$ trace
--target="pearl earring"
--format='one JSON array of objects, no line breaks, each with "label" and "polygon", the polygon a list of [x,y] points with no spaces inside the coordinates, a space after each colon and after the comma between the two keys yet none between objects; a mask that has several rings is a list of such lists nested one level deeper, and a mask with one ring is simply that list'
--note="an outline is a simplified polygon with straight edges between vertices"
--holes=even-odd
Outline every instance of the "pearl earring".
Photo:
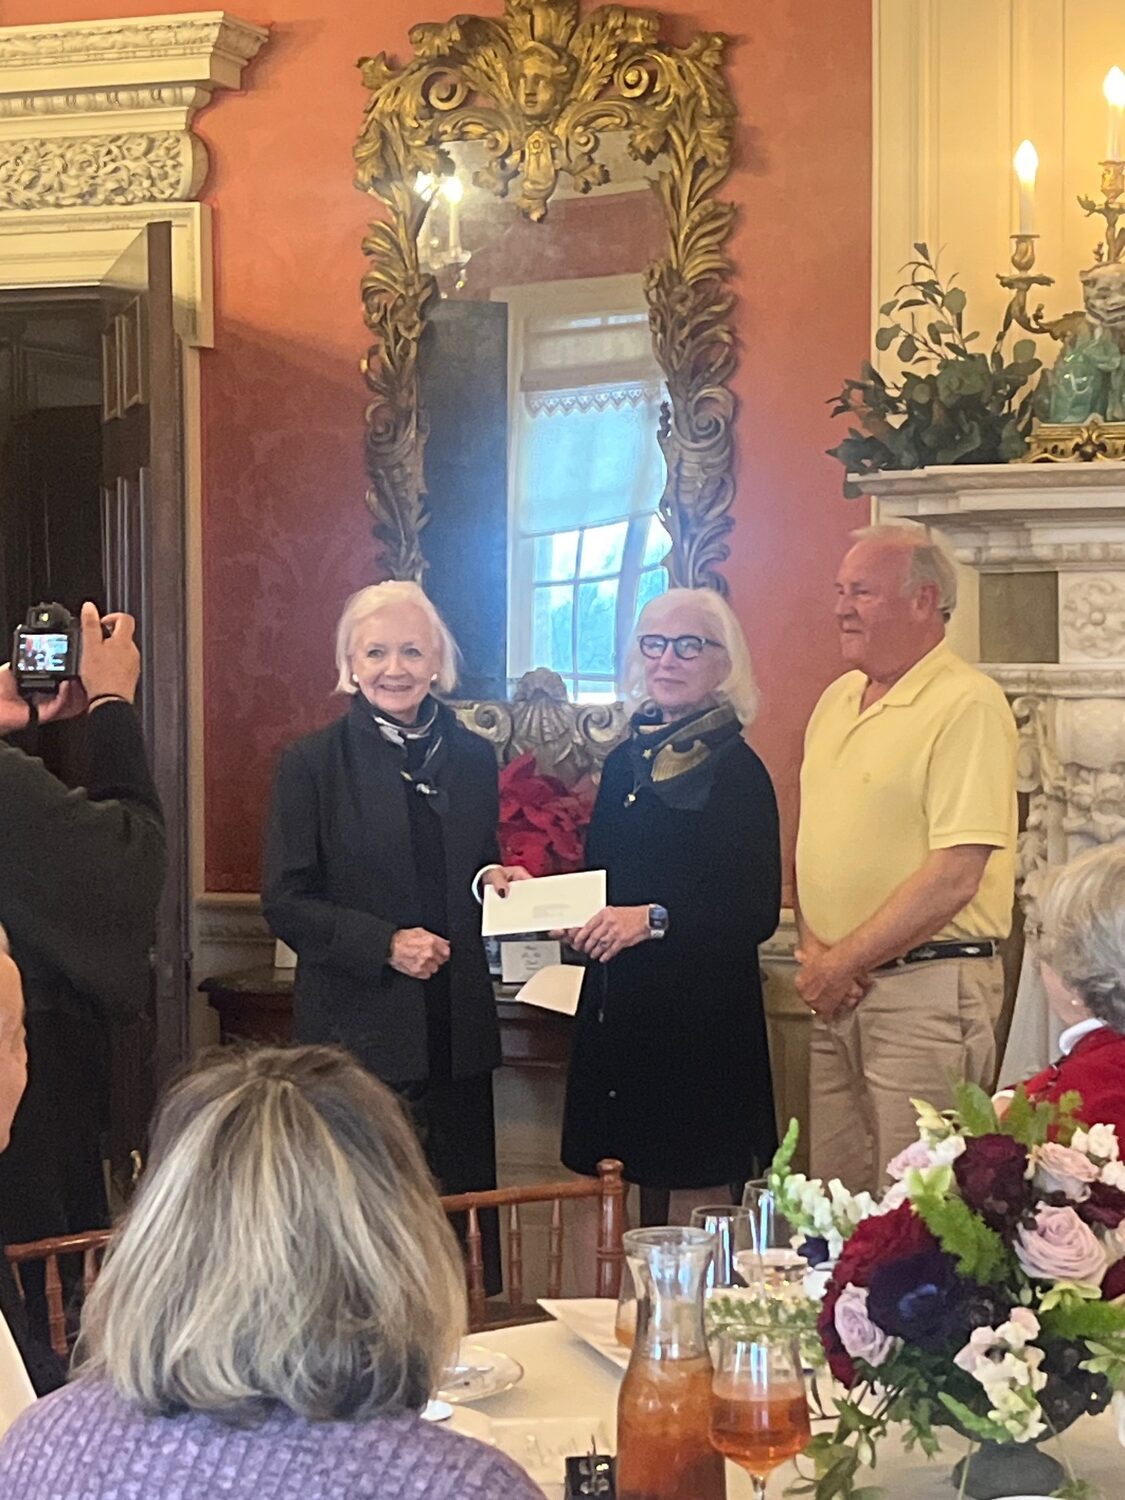
[{"label": "pearl earring", "polygon": [[358,678],[356,674],[352,672],[351,677],[351,683],[358,685]]}]

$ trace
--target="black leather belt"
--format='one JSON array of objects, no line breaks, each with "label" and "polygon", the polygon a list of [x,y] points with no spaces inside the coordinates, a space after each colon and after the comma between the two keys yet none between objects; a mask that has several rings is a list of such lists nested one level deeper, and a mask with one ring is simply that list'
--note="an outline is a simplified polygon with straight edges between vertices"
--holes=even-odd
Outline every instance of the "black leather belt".
[{"label": "black leather belt", "polygon": [[874,972],[884,972],[915,964],[939,960],[958,959],[991,958],[999,954],[999,944],[995,939],[971,941],[938,941],[921,945],[910,950],[901,957],[879,966]]}]

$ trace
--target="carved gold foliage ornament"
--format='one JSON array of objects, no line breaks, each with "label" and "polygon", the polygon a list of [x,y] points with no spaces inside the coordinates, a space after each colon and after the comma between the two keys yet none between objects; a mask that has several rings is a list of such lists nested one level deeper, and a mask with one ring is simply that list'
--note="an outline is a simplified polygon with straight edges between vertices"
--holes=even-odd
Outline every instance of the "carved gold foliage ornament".
[{"label": "carved gold foliage ornament", "polygon": [[655,353],[670,392],[659,434],[668,474],[659,510],[673,540],[667,564],[673,585],[727,588],[717,569],[726,558],[733,485],[733,397],[728,385],[735,363],[726,245],[734,209],[714,196],[729,171],[734,111],[721,69],[724,37],[701,33],[682,49],[660,41],[660,19],[655,12],[605,4],[581,19],[577,0],[506,0],[502,19],[460,15],[448,22],[416,25],[409,34],[415,56],[400,69],[381,54],[360,63],[370,98],[356,152],[358,186],[381,199],[388,212],[363,241],[371,266],[362,283],[364,314],[374,340],[362,365],[369,392],[366,441],[369,504],[390,576],[418,579],[423,571],[425,416],[421,409],[417,373],[418,341],[438,284],[421,265],[417,241],[429,202],[414,189],[420,173],[442,176],[455,170],[447,148],[453,142],[480,142],[486,158],[473,180],[500,198],[514,196],[519,210],[535,223],[544,219],[559,181],[583,193],[609,180],[597,150],[605,131],[624,131],[633,157],[659,167],[659,188],[668,234],[666,252],[647,269],[645,283]]}]

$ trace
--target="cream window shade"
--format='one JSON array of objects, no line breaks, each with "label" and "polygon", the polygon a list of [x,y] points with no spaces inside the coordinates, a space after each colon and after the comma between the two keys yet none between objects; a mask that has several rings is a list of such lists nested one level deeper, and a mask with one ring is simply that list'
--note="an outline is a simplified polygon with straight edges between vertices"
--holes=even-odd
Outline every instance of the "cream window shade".
[{"label": "cream window shade", "polygon": [[584,528],[655,511],[663,487],[664,466],[656,435],[664,393],[661,373],[653,355],[647,313],[634,311],[530,317],[524,322],[518,388],[515,401],[515,527],[523,535],[544,534],[566,528]]}]

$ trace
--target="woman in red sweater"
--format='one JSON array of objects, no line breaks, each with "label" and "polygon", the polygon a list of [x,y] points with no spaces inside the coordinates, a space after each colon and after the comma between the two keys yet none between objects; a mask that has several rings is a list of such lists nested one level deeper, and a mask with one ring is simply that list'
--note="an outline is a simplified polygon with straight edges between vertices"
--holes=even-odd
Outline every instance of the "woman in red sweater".
[{"label": "woman in red sweater", "polygon": [[1125,846],[1111,845],[1087,851],[1065,867],[1051,887],[1043,904],[1040,949],[1042,973],[1049,1006],[1065,1028],[1059,1040],[1060,1058],[1052,1066],[1025,1082],[1031,1098],[1054,1102],[1071,1090],[1083,1096],[1078,1115],[1085,1124],[1113,1124],[1125,1146]]}]

